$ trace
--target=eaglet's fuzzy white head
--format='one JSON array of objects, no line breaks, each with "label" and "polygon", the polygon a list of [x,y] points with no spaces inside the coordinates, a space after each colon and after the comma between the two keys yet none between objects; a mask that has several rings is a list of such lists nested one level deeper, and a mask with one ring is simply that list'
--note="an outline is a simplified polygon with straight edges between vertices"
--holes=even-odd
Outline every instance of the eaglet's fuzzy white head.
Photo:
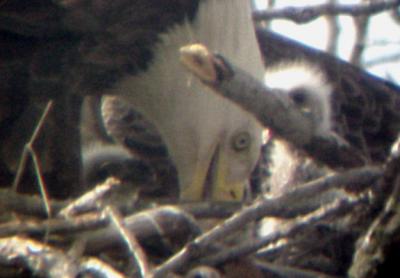
[{"label": "eaglet's fuzzy white head", "polygon": [[332,95],[332,87],[323,73],[318,67],[309,63],[303,61],[299,61],[294,63],[282,64],[267,70],[265,74],[265,84],[269,87],[289,96],[295,107],[296,107],[306,115],[311,118],[314,124],[314,129],[317,135],[323,136],[331,133],[333,128],[332,119],[331,99]]},{"label": "eaglet's fuzzy white head", "polygon": [[[341,140],[333,130],[333,123],[331,101],[333,89],[322,71],[315,65],[302,61],[299,62],[282,64],[269,69],[265,74],[265,85],[284,96],[292,105],[300,110],[308,117],[310,117],[314,125],[314,132],[320,136],[332,136]],[[271,175],[264,187],[265,192],[268,192],[267,196],[275,197],[284,194],[300,184],[316,178],[327,173],[329,170],[317,164],[285,141],[283,139],[272,137],[273,143],[271,153],[271,164],[269,170]],[[266,236],[280,227],[282,224],[279,219],[267,217],[263,220],[259,230],[259,235]],[[323,198],[332,198],[333,194],[328,194]]]},{"label": "eaglet's fuzzy white head", "polygon": [[[316,135],[326,137],[332,137],[341,141],[333,130],[333,123],[331,101],[333,88],[323,73],[322,70],[315,65],[302,61],[284,64],[268,69],[265,74],[265,83],[268,87],[281,94],[295,107],[312,120],[314,127],[313,129]],[[270,166],[271,177],[268,183],[269,190],[272,195],[279,195],[285,192],[295,185],[304,182],[321,174],[321,168],[317,167],[313,162],[304,155],[300,153],[288,143],[278,138],[274,138],[274,142],[273,149],[271,153],[271,168]]]}]

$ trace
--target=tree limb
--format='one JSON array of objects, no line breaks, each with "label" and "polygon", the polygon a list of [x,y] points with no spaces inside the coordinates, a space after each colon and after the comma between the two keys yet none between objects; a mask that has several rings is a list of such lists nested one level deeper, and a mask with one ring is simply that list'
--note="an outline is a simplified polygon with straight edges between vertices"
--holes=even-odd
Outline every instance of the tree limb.
[{"label": "tree limb", "polygon": [[239,68],[231,64],[220,55],[215,55],[209,52],[206,47],[197,44],[186,46],[181,49],[181,60],[184,65],[207,86],[208,86],[217,94],[229,99],[234,102],[257,118],[261,124],[275,132],[275,134],[286,140],[312,157],[330,167],[338,169],[348,167],[353,167],[360,166],[366,163],[366,158],[359,151],[347,144],[343,144],[337,140],[334,134],[321,136],[314,127],[312,119],[303,113],[290,102],[287,96],[268,88],[261,82]]},{"label": "tree limb", "polygon": [[382,1],[366,4],[323,4],[310,7],[311,6],[297,8],[293,7],[289,7],[271,10],[257,10],[253,12],[253,20],[258,21],[276,19],[287,19],[295,22],[299,24],[307,23],[323,15],[347,15],[351,16],[370,15],[382,12],[400,6],[400,0],[395,0],[393,1]]}]

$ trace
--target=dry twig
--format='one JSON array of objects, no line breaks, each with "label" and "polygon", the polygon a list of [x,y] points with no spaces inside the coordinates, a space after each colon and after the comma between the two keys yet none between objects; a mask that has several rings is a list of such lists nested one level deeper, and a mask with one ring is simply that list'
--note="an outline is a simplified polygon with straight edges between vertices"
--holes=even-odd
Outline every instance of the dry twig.
[{"label": "dry twig", "polygon": [[117,179],[112,177],[107,179],[104,183],[97,185],[95,188],[84,194],[75,200],[71,202],[64,208],[59,212],[59,216],[68,218],[74,215],[96,209],[98,209],[98,201],[102,199],[104,195],[109,194],[111,190],[116,187],[121,186],[121,182]]},{"label": "dry twig", "polygon": [[145,278],[150,277],[150,270],[147,257],[144,251],[135,235],[128,230],[121,215],[114,209],[108,205],[105,210],[115,227],[126,244],[139,272],[141,277]]},{"label": "dry twig", "polygon": [[82,260],[78,260],[75,258],[68,255],[63,251],[45,244],[29,239],[17,236],[0,239],[0,259],[11,264],[16,261],[21,264],[29,268],[32,272],[41,276],[59,278],[57,277],[73,278],[78,277],[81,272],[96,272],[104,277],[124,278],[124,276],[110,266],[96,258],[86,258]]},{"label": "dry twig", "polygon": [[205,264],[216,265],[235,259],[239,257],[246,256],[257,251],[266,246],[282,238],[291,236],[299,232],[303,229],[308,228],[312,225],[334,215],[340,214],[353,208],[360,201],[356,199],[341,198],[336,200],[330,204],[328,204],[309,214],[300,218],[295,218],[285,223],[277,230],[265,237],[258,238],[251,241],[245,241],[244,243],[220,252],[214,255],[200,259],[200,262]]},{"label": "dry twig", "polygon": [[[326,178],[311,182],[306,185],[300,186],[288,193],[277,198],[260,200],[255,202],[250,206],[243,209],[209,231],[201,235],[191,242],[184,248],[160,266],[154,270],[155,277],[161,277],[167,273],[179,269],[188,264],[191,260],[196,259],[200,256],[206,256],[209,247],[221,239],[239,230],[252,221],[256,221],[266,216],[291,217],[295,217],[305,213],[305,210],[293,204],[301,204],[301,200],[309,200],[314,196],[320,196],[321,193],[335,187],[352,189],[357,188],[357,191],[361,191],[375,182],[378,178],[382,176],[382,172],[379,168],[367,167],[366,168],[356,169],[346,172],[332,175]],[[248,253],[249,250],[254,251],[271,242],[269,238],[264,241],[260,242],[255,246],[245,246],[240,252]],[[339,207],[337,203],[332,206],[338,206],[338,209],[344,208],[348,209],[356,204],[356,201],[348,201],[348,205],[343,205]],[[317,221],[320,216],[317,211],[317,216],[311,214]],[[274,240],[280,237],[280,235],[275,235]]]},{"label": "dry twig", "polygon": [[310,7],[311,6],[298,8],[290,7],[280,9],[253,11],[253,19],[256,21],[276,19],[288,19],[300,24],[309,22],[323,15],[347,15],[351,16],[370,15],[378,13],[398,7],[400,4],[400,0],[395,0],[391,1],[380,1],[367,4],[323,4]]},{"label": "dry twig", "polygon": [[381,191],[389,191],[390,193],[385,202],[385,206],[372,223],[366,232],[358,241],[351,268],[349,270],[349,277],[361,278],[377,276],[377,269],[387,259],[388,251],[396,246],[400,233],[400,178],[399,174],[400,168],[400,157],[397,152],[387,163],[384,179],[382,179],[379,185]]},{"label": "dry twig", "polygon": [[48,277],[58,277],[73,278],[78,276],[79,268],[74,258],[69,257],[62,251],[39,242],[21,237],[15,236],[10,238],[4,238],[0,239],[0,256],[2,260],[11,263],[15,261],[23,262],[24,265],[29,267],[33,272]]},{"label": "dry twig", "polygon": [[46,211],[49,218],[52,215],[51,208],[49,204],[49,199],[46,188],[44,180],[42,174],[40,163],[36,153],[34,149],[34,144],[36,141],[50,112],[53,105],[53,101],[49,101],[29,141],[24,148],[15,178],[14,182],[12,187],[14,191],[17,191],[17,188],[22,178],[23,174],[26,169],[26,165],[28,161],[29,155],[32,159],[33,163],[41,194]]}]

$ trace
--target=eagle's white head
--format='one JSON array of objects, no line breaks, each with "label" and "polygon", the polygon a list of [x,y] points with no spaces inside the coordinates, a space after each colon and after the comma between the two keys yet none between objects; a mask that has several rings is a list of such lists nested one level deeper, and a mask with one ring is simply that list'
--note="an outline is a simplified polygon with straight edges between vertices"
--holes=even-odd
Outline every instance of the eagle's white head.
[{"label": "eagle's white head", "polygon": [[216,0],[200,1],[196,15],[192,21],[188,20],[175,25],[159,36],[159,41],[154,49],[154,57],[148,69],[140,74],[125,79],[115,88],[114,93],[124,96],[126,101],[153,123],[159,131],[167,146],[169,154],[177,169],[180,187],[180,198],[187,200],[200,200],[204,198],[214,200],[239,200],[243,197],[244,187],[258,159],[262,136],[262,127],[251,115],[226,99],[216,95],[199,81],[192,77],[181,64],[179,50],[184,45],[195,43],[202,43],[214,51],[222,54],[257,78],[262,79],[264,68],[257,41],[251,15],[251,1],[237,0],[224,1]]}]

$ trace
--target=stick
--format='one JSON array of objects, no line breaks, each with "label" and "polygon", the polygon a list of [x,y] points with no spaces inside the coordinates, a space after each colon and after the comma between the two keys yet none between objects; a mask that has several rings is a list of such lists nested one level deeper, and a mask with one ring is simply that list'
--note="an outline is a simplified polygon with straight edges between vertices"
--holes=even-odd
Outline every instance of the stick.
[{"label": "stick", "polygon": [[51,208],[49,204],[49,199],[45,184],[43,179],[42,174],[40,163],[33,146],[42,129],[45,122],[53,106],[53,101],[49,101],[28,143],[25,145],[18,168],[16,176],[12,187],[15,192],[21,180],[26,167],[26,164],[28,159],[28,155],[31,155],[33,162],[34,167],[38,181],[41,195],[43,199],[44,204],[47,214],[50,219],[51,215]]},{"label": "stick", "polygon": [[290,214],[292,208],[288,207],[288,204],[295,204],[299,196],[305,198],[310,197],[329,189],[334,185],[345,188],[352,187],[356,184],[358,189],[365,188],[369,186],[382,176],[382,170],[371,167],[363,167],[365,168],[351,170],[344,173],[334,174],[328,178],[311,182],[275,199],[265,199],[255,202],[250,206],[244,208],[219,225],[201,235],[188,244],[168,260],[154,270],[154,277],[162,277],[167,273],[179,269],[193,259],[198,257],[201,253],[218,240],[239,230],[245,225],[249,223],[260,219],[266,216],[275,216],[284,214],[282,203],[287,207],[288,212],[286,212],[289,217],[293,217],[293,214]]},{"label": "stick", "polygon": [[106,211],[115,227],[126,244],[129,250],[140,273],[141,277],[145,278],[150,277],[150,269],[147,257],[144,251],[136,237],[132,232],[128,230],[121,215],[114,209],[110,206],[106,206]]}]

